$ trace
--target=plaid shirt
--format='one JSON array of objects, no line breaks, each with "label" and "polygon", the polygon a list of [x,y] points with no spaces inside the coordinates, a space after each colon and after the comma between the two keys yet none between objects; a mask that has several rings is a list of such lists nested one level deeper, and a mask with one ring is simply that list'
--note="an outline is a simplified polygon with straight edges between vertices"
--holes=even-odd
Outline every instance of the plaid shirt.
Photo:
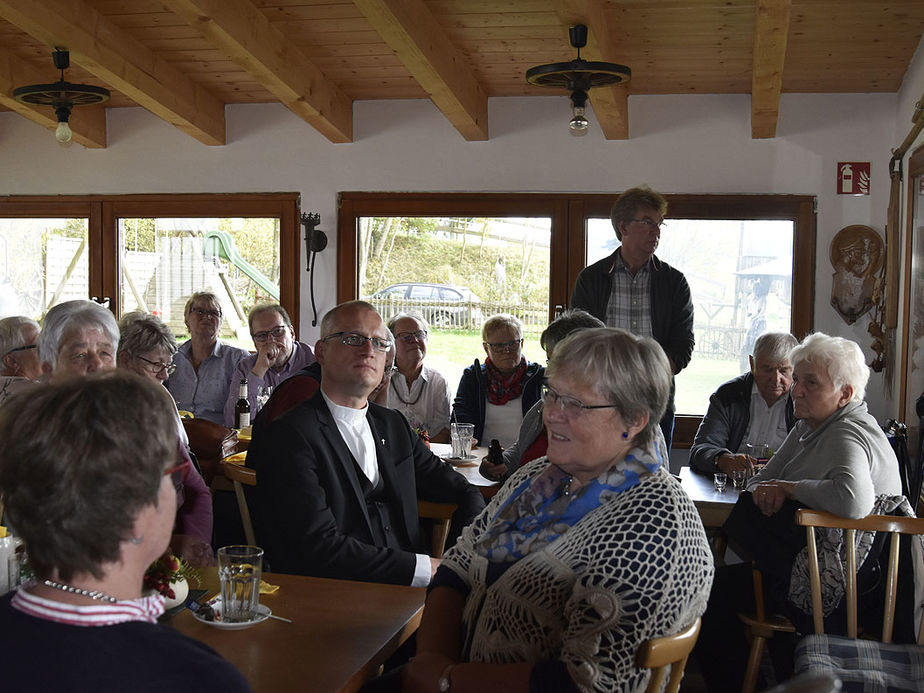
[{"label": "plaid shirt", "polygon": [[620,328],[640,336],[652,337],[650,277],[651,260],[645,263],[633,277],[621,256],[621,251],[617,253],[612,272],[613,278],[610,297],[606,309],[606,326]]}]

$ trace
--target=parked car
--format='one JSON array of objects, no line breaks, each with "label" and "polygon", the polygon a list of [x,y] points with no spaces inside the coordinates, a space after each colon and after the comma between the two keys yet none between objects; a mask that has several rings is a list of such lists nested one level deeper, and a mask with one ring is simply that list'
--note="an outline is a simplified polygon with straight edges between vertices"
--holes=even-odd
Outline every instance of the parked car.
[{"label": "parked car", "polygon": [[417,283],[402,283],[392,285],[373,294],[369,299],[386,321],[392,316],[401,312],[419,312],[434,327],[444,329],[454,328],[479,329],[482,321],[481,299],[466,287],[439,284]]}]

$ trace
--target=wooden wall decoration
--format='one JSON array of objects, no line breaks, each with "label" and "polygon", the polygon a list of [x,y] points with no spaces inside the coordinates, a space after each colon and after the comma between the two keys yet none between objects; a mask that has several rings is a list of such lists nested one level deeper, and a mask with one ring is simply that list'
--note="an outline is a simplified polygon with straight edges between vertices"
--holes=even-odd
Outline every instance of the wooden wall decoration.
[{"label": "wooden wall decoration", "polygon": [[840,230],[831,241],[829,250],[831,263],[835,270],[833,277],[831,304],[848,325],[852,325],[862,316],[871,310],[879,297],[880,272],[884,262],[884,244],[880,235],[872,227],[861,225],[850,225]]}]

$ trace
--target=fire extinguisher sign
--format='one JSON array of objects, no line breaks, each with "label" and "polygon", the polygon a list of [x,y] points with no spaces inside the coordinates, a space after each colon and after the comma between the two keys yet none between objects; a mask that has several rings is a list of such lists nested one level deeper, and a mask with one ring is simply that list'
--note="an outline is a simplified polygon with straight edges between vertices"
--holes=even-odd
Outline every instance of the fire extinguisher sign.
[{"label": "fire extinguisher sign", "polygon": [[870,195],[870,186],[871,162],[839,162],[837,166],[837,194],[852,195]]}]

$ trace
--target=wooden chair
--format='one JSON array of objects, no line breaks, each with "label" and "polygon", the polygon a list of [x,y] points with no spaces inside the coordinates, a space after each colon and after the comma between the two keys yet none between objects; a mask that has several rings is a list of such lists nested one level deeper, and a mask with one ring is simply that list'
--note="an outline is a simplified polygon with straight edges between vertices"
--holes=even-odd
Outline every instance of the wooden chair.
[{"label": "wooden chair", "polygon": [[[220,468],[226,478],[231,481],[236,495],[241,521],[248,544],[256,545],[256,540],[248,505],[244,491],[243,485],[255,487],[257,483],[257,477],[256,470],[243,465],[225,461],[221,461]],[[433,520],[431,543],[431,555],[436,558],[442,557],[450,525],[451,518],[458,506],[454,504],[438,503],[423,501],[418,501],[418,513],[420,518]]]},{"label": "wooden chair", "polygon": [[435,558],[441,558],[443,554],[452,516],[459,506],[455,504],[430,502],[418,500],[418,514],[420,519],[432,520],[431,537],[431,556]]},{"label": "wooden chair", "polygon": [[195,455],[207,485],[211,487],[219,468],[220,461],[229,454],[235,451],[237,443],[235,433],[230,429],[222,425],[200,418],[181,418],[182,422],[188,438],[190,449]]},{"label": "wooden chair", "polygon": [[690,626],[675,634],[649,640],[641,644],[636,653],[636,666],[653,670],[645,693],[655,693],[661,691],[664,679],[669,669],[670,677],[663,693],[674,693],[678,691],[688,658],[696,642],[700,628],[701,621],[698,617]]},{"label": "wooden chair", "polygon": [[246,540],[249,545],[257,545],[249,509],[245,495],[243,485],[256,486],[257,482],[256,470],[243,465],[221,460],[220,468],[226,479],[231,481],[236,496],[241,520]]},{"label": "wooden chair", "polygon": [[[852,520],[817,511],[803,509],[797,512],[796,522],[806,527],[809,561],[809,573],[812,596],[812,613],[815,633],[803,639],[796,648],[796,673],[825,673],[835,675],[851,690],[884,690],[890,685],[903,690],[919,690],[921,678],[924,674],[924,618],[917,631],[917,644],[892,644],[897,600],[900,547],[900,535],[912,535],[917,542],[917,535],[924,535],[924,518],[871,515],[858,520]],[[881,640],[859,639],[858,612],[857,558],[854,543],[855,532],[859,530],[888,532],[891,536],[887,567],[882,576],[885,584]],[[843,529],[845,533],[846,555],[846,585],[847,637],[824,633],[821,581],[814,531],[815,527]]]},{"label": "wooden chair", "polygon": [[786,616],[772,615],[768,617],[765,610],[762,574],[757,568],[753,567],[752,574],[756,606],[754,614],[739,613],[738,617],[744,624],[750,639],[750,650],[741,693],[754,693],[756,686],[761,660],[766,642],[779,632],[794,633],[796,629]]}]

